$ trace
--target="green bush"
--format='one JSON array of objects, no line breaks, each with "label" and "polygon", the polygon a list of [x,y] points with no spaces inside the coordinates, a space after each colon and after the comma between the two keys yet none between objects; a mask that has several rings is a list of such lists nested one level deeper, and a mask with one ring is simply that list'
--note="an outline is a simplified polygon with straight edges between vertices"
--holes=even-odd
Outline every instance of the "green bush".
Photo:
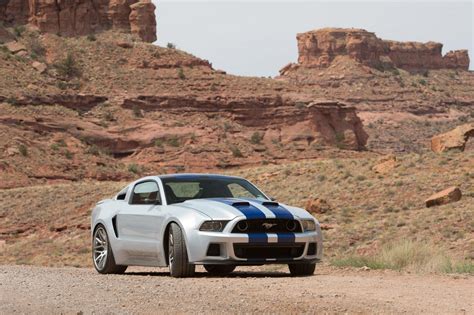
[{"label": "green bush", "polygon": [[243,155],[239,148],[237,146],[233,145],[230,148],[231,151],[233,156],[237,158],[239,158],[243,157]]},{"label": "green bush", "polygon": [[95,35],[96,34],[90,34],[88,35],[87,36],[87,40],[91,41],[92,42],[96,41],[97,39]]},{"label": "green bush", "polygon": [[254,144],[260,144],[263,139],[263,134],[262,134],[258,132],[254,132],[251,137],[250,140],[251,143]]},{"label": "green bush", "polygon": [[139,169],[138,165],[133,163],[134,164],[129,164],[128,167],[128,171],[135,174],[139,173]]},{"label": "green bush", "polygon": [[78,63],[73,55],[74,54],[68,53],[64,59],[54,64],[54,66],[57,70],[59,75],[63,77],[70,78],[77,77],[81,76],[81,70]]},{"label": "green bush", "polygon": [[21,25],[17,25],[19,26],[15,26],[13,30],[15,36],[18,37],[22,37],[23,34],[26,30],[25,26]]},{"label": "green bush", "polygon": [[44,57],[46,53],[46,50],[41,41],[39,37],[35,36],[31,36],[28,40],[27,42],[27,46],[30,52],[30,56],[34,59],[36,59]]},{"label": "green bush", "polygon": [[167,48],[172,49],[176,49],[176,45],[170,42],[167,43]]},{"label": "green bush", "polygon": [[167,139],[167,144],[173,147],[179,147],[180,145],[180,140],[178,136],[171,136],[171,137]]},{"label": "green bush", "polygon": [[178,71],[178,78],[182,80],[186,79],[186,77],[184,73],[184,70],[181,68],[179,68]]},{"label": "green bush", "polygon": [[23,144],[20,144],[18,149],[19,149],[20,154],[25,157],[28,156],[28,151],[27,147]]}]

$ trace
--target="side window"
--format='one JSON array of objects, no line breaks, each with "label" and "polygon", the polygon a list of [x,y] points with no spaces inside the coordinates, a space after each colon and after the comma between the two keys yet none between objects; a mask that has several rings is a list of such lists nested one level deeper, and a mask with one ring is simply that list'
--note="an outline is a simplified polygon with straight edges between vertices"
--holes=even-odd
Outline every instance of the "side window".
[{"label": "side window", "polygon": [[130,204],[138,205],[157,204],[161,204],[161,200],[159,191],[157,183],[154,181],[150,181],[141,183],[135,185],[132,196]]},{"label": "side window", "polygon": [[255,196],[250,193],[250,192],[240,185],[236,183],[232,183],[228,185],[228,187],[232,194],[234,198],[255,198]]},{"label": "side window", "polygon": [[116,199],[119,200],[125,200],[126,194],[126,192],[119,194]]}]

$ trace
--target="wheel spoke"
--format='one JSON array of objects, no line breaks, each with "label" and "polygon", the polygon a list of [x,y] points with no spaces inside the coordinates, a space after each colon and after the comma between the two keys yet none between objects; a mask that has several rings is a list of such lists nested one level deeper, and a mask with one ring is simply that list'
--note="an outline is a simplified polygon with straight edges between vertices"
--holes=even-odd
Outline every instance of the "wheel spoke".
[{"label": "wheel spoke", "polygon": [[107,247],[108,249],[107,241],[107,237],[106,232],[103,227],[99,227],[96,231],[94,237],[93,252],[94,250],[94,263],[97,268],[97,269],[101,270],[104,268],[107,261]]}]

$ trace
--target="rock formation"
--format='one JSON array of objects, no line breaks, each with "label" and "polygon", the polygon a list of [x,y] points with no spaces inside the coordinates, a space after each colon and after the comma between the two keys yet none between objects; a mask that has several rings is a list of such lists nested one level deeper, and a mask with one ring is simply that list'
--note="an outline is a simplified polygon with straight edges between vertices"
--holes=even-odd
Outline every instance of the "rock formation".
[{"label": "rock formation", "polygon": [[[440,69],[444,68],[468,70],[469,66],[469,58],[467,50],[451,51],[442,57],[442,44],[433,42],[426,43],[386,41],[379,38],[373,33],[362,29],[350,29],[327,28],[303,33],[297,35],[299,57],[297,66],[325,68],[338,56],[347,56],[363,64],[373,67],[396,67],[411,71],[430,69]],[[281,70],[282,75],[293,66],[289,65]]]},{"label": "rock formation", "polygon": [[1,0],[0,5],[0,20],[9,25],[30,24],[38,28],[41,32],[58,34],[65,36],[79,36],[110,29],[123,31],[138,35],[143,41],[152,42],[156,40],[156,25],[154,13],[155,6],[148,0],[101,0],[97,2],[90,0],[57,0],[53,1],[39,0]]},{"label": "rock formation", "polygon": [[453,150],[457,150],[464,151],[465,146],[467,142],[470,137],[474,137],[474,123],[470,123],[459,126],[448,132],[438,135],[434,136],[431,140],[431,148],[433,152],[439,153],[448,151]]},{"label": "rock formation", "polygon": [[457,187],[450,187],[431,196],[425,201],[426,207],[430,207],[442,205],[458,201],[461,199],[462,195],[461,190]]}]

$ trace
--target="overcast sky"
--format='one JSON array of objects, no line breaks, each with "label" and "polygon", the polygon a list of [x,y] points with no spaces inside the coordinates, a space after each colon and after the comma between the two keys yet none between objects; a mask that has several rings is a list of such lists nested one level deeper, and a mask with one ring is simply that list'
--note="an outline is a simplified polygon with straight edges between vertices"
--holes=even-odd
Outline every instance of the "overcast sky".
[{"label": "overcast sky", "polygon": [[216,69],[221,69],[233,74],[252,76],[275,76],[284,65],[297,60],[296,33],[326,27],[349,27],[362,28],[374,32],[379,38],[404,41],[436,41],[444,44],[443,53],[456,49],[469,49],[471,62],[470,68],[474,70],[473,21],[474,10],[472,1],[355,1],[273,1],[269,0],[251,1],[153,0],[156,5],[158,44],[164,46],[169,42],[176,44],[178,48],[210,61]]}]

